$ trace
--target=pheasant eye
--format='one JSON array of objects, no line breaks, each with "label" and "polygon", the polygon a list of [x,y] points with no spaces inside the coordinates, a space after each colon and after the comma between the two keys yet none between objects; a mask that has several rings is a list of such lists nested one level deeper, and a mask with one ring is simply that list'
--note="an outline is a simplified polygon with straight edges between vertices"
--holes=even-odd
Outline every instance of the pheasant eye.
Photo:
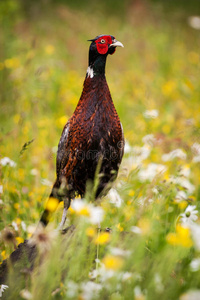
[{"label": "pheasant eye", "polygon": [[101,42],[102,44],[105,43],[105,39],[101,39]]}]

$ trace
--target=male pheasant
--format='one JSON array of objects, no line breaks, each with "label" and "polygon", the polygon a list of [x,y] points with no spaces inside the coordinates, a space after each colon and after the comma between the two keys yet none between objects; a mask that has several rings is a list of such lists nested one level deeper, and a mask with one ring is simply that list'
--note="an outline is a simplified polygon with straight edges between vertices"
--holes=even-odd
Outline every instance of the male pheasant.
[{"label": "male pheasant", "polygon": [[123,44],[110,35],[100,35],[91,40],[91,44],[89,50],[89,64],[84,82],[82,94],[77,106],[73,114],[65,126],[62,133],[58,147],[56,168],[57,172],[57,178],[55,182],[46,207],[39,222],[46,226],[52,213],[52,206],[48,204],[52,197],[58,200],[54,206],[53,211],[56,209],[60,201],[64,201],[64,210],[61,224],[63,227],[66,217],[67,209],[69,208],[71,200],[77,195],[84,196],[86,189],[86,185],[88,181],[94,182],[97,167],[99,166],[99,179],[97,188],[95,192],[95,198],[102,195],[106,190],[108,183],[113,181],[117,175],[124,151],[124,139],[122,126],[112,100],[105,76],[105,67],[108,54],[113,54],[118,46],[123,48]]}]

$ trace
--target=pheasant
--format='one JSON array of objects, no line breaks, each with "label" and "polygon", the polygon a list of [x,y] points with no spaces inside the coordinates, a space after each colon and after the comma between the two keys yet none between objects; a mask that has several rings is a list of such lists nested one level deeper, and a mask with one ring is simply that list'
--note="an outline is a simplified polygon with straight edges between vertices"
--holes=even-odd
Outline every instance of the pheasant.
[{"label": "pheasant", "polygon": [[[67,211],[73,198],[79,194],[82,198],[86,191],[86,186],[88,181],[94,183],[97,168],[99,172],[98,183],[94,197],[95,199],[106,193],[109,188],[109,183],[114,181],[117,175],[124,151],[124,139],[122,126],[112,100],[105,76],[105,67],[108,54],[114,54],[116,47],[123,47],[122,43],[116,40],[114,36],[110,35],[100,35],[91,40],[89,51],[89,62],[81,96],[77,106],[73,114],[64,127],[58,146],[56,168],[57,178],[53,186],[46,208],[43,213],[40,221],[45,227],[48,223],[53,210],[55,211],[60,201],[64,201],[64,209],[62,219],[60,226],[62,227],[65,223]],[[57,201],[53,208],[49,204],[52,198]]]}]

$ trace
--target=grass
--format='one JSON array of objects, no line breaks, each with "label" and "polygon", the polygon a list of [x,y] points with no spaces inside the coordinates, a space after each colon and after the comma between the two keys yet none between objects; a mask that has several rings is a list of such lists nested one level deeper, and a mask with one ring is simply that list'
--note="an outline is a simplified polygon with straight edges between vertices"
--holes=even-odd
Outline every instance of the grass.
[{"label": "grass", "polygon": [[[124,44],[125,49],[118,49],[114,55],[108,58],[106,73],[113,100],[123,125],[127,147],[117,181],[114,187],[118,194],[109,194],[98,204],[104,213],[101,228],[112,227],[112,234],[97,231],[91,219],[95,204],[85,200],[82,208],[69,210],[68,223],[76,225],[76,230],[69,240],[54,234],[63,210],[60,205],[45,235],[45,241],[36,240],[41,256],[33,272],[16,282],[10,274],[7,291],[3,292],[7,299],[29,299],[26,293],[34,299],[161,299],[191,299],[195,289],[197,300],[200,292],[199,276],[200,270],[198,234],[199,230],[200,188],[199,184],[200,132],[199,102],[200,96],[199,73],[199,32],[188,25],[188,12],[171,7],[170,16],[161,2],[118,3],[117,8],[112,12],[112,2],[100,4],[88,2],[84,9],[77,1],[72,5],[68,2],[57,2],[37,4],[9,0],[0,4],[0,20],[2,25],[0,32],[0,83],[1,99],[0,122],[1,159],[7,157],[17,165],[3,165],[2,159],[0,167],[1,193],[0,197],[1,261],[9,256],[15,245],[30,237],[45,205],[55,177],[55,162],[57,145],[64,125],[73,112],[79,99],[86,70],[89,44],[87,40],[101,33],[111,34]],[[14,239],[10,243],[6,238],[5,229],[14,234]],[[196,206],[197,213],[192,211],[191,206]]]}]

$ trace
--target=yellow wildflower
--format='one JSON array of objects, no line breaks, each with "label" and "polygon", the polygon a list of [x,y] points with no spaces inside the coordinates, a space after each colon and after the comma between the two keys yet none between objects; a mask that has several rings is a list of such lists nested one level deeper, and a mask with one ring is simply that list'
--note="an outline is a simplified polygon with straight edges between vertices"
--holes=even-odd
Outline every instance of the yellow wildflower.
[{"label": "yellow wildflower", "polygon": [[33,211],[32,216],[36,221],[39,217],[39,212]]},{"label": "yellow wildflower", "polygon": [[2,259],[3,257],[3,260],[7,258],[8,257],[8,253],[7,255],[5,250],[4,249],[1,253]]},{"label": "yellow wildflower", "polygon": [[179,201],[178,205],[181,210],[186,208],[188,206],[188,202],[184,200],[180,202]]},{"label": "yellow wildflower", "polygon": [[166,171],[163,175],[163,179],[167,181],[170,179],[169,175],[169,171]]},{"label": "yellow wildflower", "polygon": [[120,269],[122,267],[123,263],[124,260],[121,257],[112,255],[106,255],[103,259],[102,261],[106,268],[108,269],[115,270],[115,271]]},{"label": "yellow wildflower", "polygon": [[58,128],[63,128],[63,126],[67,123],[68,119],[69,118],[65,115],[61,117],[56,120],[56,124]]},{"label": "yellow wildflower", "polygon": [[15,124],[18,124],[21,118],[22,117],[18,114],[15,114],[13,118]]},{"label": "yellow wildflower", "polygon": [[190,80],[186,80],[185,83],[187,87],[191,90],[194,90],[194,87],[191,81]]},{"label": "yellow wildflower", "polygon": [[150,230],[150,224],[149,220],[145,218],[141,218],[138,222],[138,226],[141,230],[143,235],[144,234],[148,234]]},{"label": "yellow wildflower", "polygon": [[52,198],[49,198],[47,203],[46,208],[48,211],[53,212],[55,211],[59,203],[59,200],[55,198],[51,197]]},{"label": "yellow wildflower", "polygon": [[16,237],[17,243],[17,245],[24,242],[24,239],[20,237]]},{"label": "yellow wildflower", "polygon": [[23,205],[25,208],[29,208],[30,206],[30,205],[28,201],[23,201]]},{"label": "yellow wildflower", "polygon": [[86,230],[86,235],[90,237],[94,237],[94,236],[96,232],[96,230],[92,227],[88,227]]},{"label": "yellow wildflower", "polygon": [[70,206],[68,210],[70,213],[70,214],[74,214],[75,212],[75,210]]},{"label": "yellow wildflower", "polygon": [[193,243],[190,236],[190,232],[189,228],[184,227],[179,224],[176,227],[176,233],[169,233],[166,238],[168,243],[175,246],[176,245],[178,245],[186,248],[190,248],[193,244]]},{"label": "yellow wildflower", "polygon": [[15,57],[12,58],[8,59],[7,58],[4,62],[4,64],[6,68],[10,69],[14,69],[19,67],[20,63],[19,59]]},{"label": "yellow wildflower", "polygon": [[135,192],[134,190],[130,190],[129,192],[129,196],[132,196],[130,197],[134,196]]},{"label": "yellow wildflower", "polygon": [[20,168],[19,170],[18,168],[18,177],[20,180],[24,180],[25,174],[25,173],[24,169]]},{"label": "yellow wildflower", "polygon": [[97,244],[102,245],[108,243],[110,240],[110,234],[107,232],[103,232],[101,233],[95,238],[94,243]]},{"label": "yellow wildflower", "polygon": [[18,217],[16,220],[16,222],[18,225],[21,224],[21,219]]},{"label": "yellow wildflower", "polygon": [[175,89],[176,87],[176,83],[174,81],[170,80],[166,82],[162,87],[162,91],[165,96],[167,96],[171,94]]},{"label": "yellow wildflower", "polygon": [[122,232],[124,229],[119,222],[116,226],[119,231]]},{"label": "yellow wildflower", "polygon": [[165,124],[162,126],[162,130],[165,134],[169,134],[171,130],[171,126],[169,124]]},{"label": "yellow wildflower", "polygon": [[45,48],[45,52],[49,55],[52,55],[55,51],[55,50],[54,46],[49,44],[49,46],[48,44]]},{"label": "yellow wildflower", "polygon": [[79,215],[86,216],[90,216],[90,212],[87,206],[82,207],[79,211],[77,211],[78,216]]},{"label": "yellow wildflower", "polygon": [[124,208],[124,212],[125,220],[128,221],[133,217],[135,209],[134,211],[134,208],[131,206],[132,207],[128,206]]},{"label": "yellow wildflower", "polygon": [[13,205],[16,210],[18,210],[20,206],[19,203],[14,203],[14,205]]},{"label": "yellow wildflower", "polygon": [[25,124],[23,128],[22,129],[23,134],[25,135],[29,132],[29,128],[28,124]]},{"label": "yellow wildflower", "polygon": [[196,197],[192,195],[193,196],[189,196],[189,200],[194,201],[196,201]]}]

